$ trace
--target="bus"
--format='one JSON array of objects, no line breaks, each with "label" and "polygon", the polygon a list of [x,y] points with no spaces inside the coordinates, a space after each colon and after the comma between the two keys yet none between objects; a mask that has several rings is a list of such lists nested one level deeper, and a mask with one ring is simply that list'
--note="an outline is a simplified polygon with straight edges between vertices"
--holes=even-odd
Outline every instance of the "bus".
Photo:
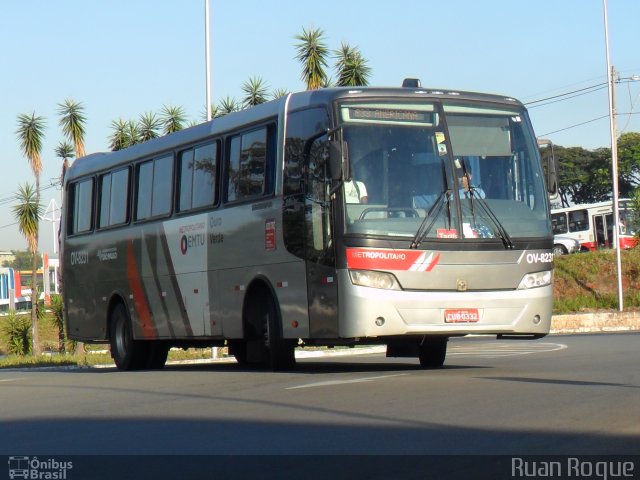
[{"label": "bus", "polygon": [[[549,215],[549,196],[539,152],[527,112],[519,101],[506,96],[413,88],[331,88],[296,93],[119,151],[89,155],[74,162],[64,180],[61,246],[64,309],[69,337],[84,342],[109,343],[116,366],[122,370],[162,368],[170,347],[223,346],[242,364],[263,364],[276,371],[295,368],[295,348],[307,346],[386,345],[387,356],[416,358],[425,369],[443,366],[449,337],[488,333],[506,339],[536,339],[549,333],[552,308],[553,237]],[[366,189],[366,195],[347,196],[354,181]]]},{"label": "bus", "polygon": [[[576,205],[569,207],[551,209],[552,227],[554,234],[572,238],[579,241],[583,252],[615,247],[613,202],[610,200],[596,203]],[[638,242],[636,235],[640,230],[640,222],[630,199],[619,199],[619,242],[620,248],[627,249],[634,247]]]}]

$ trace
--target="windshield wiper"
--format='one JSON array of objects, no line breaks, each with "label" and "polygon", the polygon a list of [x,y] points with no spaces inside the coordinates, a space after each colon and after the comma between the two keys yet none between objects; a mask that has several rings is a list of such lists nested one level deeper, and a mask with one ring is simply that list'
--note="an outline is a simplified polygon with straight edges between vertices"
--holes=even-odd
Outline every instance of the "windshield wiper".
[{"label": "windshield wiper", "polygon": [[475,223],[474,203],[477,201],[483,212],[486,216],[494,225],[497,234],[507,249],[513,249],[514,247],[513,241],[505,228],[486,201],[476,193],[473,187],[469,189],[471,206],[471,213]]},{"label": "windshield wiper", "polygon": [[447,211],[447,228],[451,228],[451,213],[450,208],[451,194],[451,190],[445,190],[440,195],[432,207],[428,210],[411,243],[410,248],[417,249],[421,243],[431,230],[438,218],[444,206],[446,205]]}]

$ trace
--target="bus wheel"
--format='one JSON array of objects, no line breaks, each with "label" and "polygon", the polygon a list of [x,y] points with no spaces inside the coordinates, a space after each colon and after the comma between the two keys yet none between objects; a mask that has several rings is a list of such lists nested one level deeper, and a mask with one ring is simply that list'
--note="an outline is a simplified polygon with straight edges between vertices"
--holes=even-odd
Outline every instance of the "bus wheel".
[{"label": "bus wheel", "polygon": [[283,339],[281,327],[274,299],[269,293],[262,303],[262,314],[265,342],[268,351],[267,359],[269,367],[274,371],[285,371],[295,369],[295,351],[296,341]]},{"label": "bus wheel", "polygon": [[439,368],[443,366],[446,356],[448,337],[436,336],[432,337],[424,337],[418,347],[418,356],[420,364],[423,368]]},{"label": "bus wheel", "polygon": [[123,370],[135,370],[140,368],[144,360],[146,360],[145,349],[141,344],[133,339],[129,317],[123,304],[117,304],[111,314],[110,327],[110,337],[111,355],[118,369]]},{"label": "bus wheel", "polygon": [[246,340],[242,339],[227,340],[229,354],[233,355],[239,365],[245,366],[248,364],[247,349],[247,345]]},{"label": "bus wheel", "polygon": [[145,342],[148,343],[147,350],[147,357],[145,363],[145,368],[154,370],[161,369],[165,366],[170,346],[161,341]]}]

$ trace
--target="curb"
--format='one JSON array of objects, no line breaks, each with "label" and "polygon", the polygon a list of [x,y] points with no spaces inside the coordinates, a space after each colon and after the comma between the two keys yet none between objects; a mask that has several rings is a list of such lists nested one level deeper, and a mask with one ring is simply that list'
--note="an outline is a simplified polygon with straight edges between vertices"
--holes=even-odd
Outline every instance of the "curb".
[{"label": "curb", "polygon": [[595,312],[575,314],[555,315],[552,318],[550,334],[592,333],[618,332],[625,331],[640,331],[640,312],[636,311],[628,312]]}]

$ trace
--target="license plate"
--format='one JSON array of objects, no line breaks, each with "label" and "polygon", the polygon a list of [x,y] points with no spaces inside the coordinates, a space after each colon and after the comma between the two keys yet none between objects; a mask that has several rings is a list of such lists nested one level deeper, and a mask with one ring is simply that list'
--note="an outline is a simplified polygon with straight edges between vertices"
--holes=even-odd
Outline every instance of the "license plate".
[{"label": "license plate", "polygon": [[479,309],[446,309],[444,315],[444,319],[445,323],[475,323],[479,321]]}]

